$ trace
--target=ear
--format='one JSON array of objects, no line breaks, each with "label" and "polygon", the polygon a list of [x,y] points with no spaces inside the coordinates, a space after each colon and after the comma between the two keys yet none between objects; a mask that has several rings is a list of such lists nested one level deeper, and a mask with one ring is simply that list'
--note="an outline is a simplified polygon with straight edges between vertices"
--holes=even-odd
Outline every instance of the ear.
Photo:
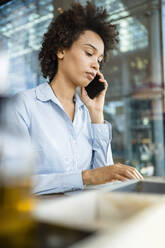
[{"label": "ear", "polygon": [[59,59],[63,59],[65,52],[65,50],[64,49],[60,49],[57,53],[57,58]]}]

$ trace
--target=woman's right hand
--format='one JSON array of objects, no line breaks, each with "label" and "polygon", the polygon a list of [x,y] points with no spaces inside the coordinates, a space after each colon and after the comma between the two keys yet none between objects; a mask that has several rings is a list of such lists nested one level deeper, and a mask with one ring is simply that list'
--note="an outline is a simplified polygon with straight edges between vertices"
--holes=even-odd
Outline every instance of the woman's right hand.
[{"label": "woman's right hand", "polygon": [[117,163],[117,164],[109,166],[100,167],[95,169],[83,171],[82,174],[83,181],[84,185],[93,184],[97,185],[98,184],[102,184],[116,180],[123,181],[130,179],[135,179],[142,180],[143,178],[141,174],[133,167]]}]

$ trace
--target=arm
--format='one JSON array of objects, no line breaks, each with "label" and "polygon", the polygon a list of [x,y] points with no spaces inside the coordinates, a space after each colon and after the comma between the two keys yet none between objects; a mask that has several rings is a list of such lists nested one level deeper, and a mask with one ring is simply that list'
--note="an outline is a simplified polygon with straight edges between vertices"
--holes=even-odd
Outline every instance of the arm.
[{"label": "arm", "polygon": [[104,124],[92,124],[93,142],[93,153],[92,168],[97,168],[108,165],[112,165],[114,164],[112,156],[111,146],[112,134],[112,128],[110,123],[106,121]]},{"label": "arm", "polygon": [[[29,142],[32,148],[32,152],[36,154],[36,161],[35,166],[33,169],[34,174],[32,177],[32,181],[33,187],[32,192],[36,194],[61,193],[60,192],[70,191],[76,189],[83,189],[83,184],[81,171],[75,171],[60,173],[47,173],[43,171],[40,173],[37,167],[37,163],[42,163],[44,158],[39,155],[40,151],[37,150],[30,140],[32,139],[30,129],[31,131],[31,112],[33,108],[30,104],[32,103],[28,101],[26,96],[21,93],[21,96],[18,96],[16,104],[12,104],[8,116],[11,118],[8,118],[7,122],[9,126],[16,130],[20,138],[24,141],[24,139]],[[17,140],[18,136],[15,137],[14,143],[17,144]],[[49,166],[49,161],[47,161],[47,162]]]},{"label": "arm", "polygon": [[135,168],[118,163],[114,165],[113,164],[112,154],[111,149],[111,129],[110,124],[107,132],[107,127],[104,126],[109,124],[104,124],[103,110],[105,95],[108,85],[102,74],[99,72],[100,79],[99,81],[104,83],[105,89],[98,96],[91,100],[86,93],[84,88],[82,88],[82,99],[84,103],[88,109],[90,115],[92,126],[94,130],[94,137],[93,148],[94,152],[93,161],[93,170],[87,170],[82,172],[83,184],[100,184],[108,182],[115,180],[119,180],[124,181],[124,180],[136,178],[137,179],[142,179],[142,177],[138,171]]},{"label": "arm", "polygon": [[80,190],[84,188],[82,179],[82,175],[81,172],[73,172],[69,173],[65,172],[67,173],[56,173],[46,174],[34,175],[33,178],[33,193],[38,194],[58,193],[62,193],[68,191],[76,190]]},{"label": "arm", "polygon": [[113,161],[111,147],[111,137],[112,139],[111,130],[111,126],[107,121],[106,124],[92,124],[93,132],[93,153],[94,153],[92,161],[92,165],[93,169],[91,170],[83,171],[82,173],[83,183],[86,184],[100,184],[116,180],[124,181],[128,179],[142,179],[142,177],[138,171],[135,168],[118,163],[114,164]]}]

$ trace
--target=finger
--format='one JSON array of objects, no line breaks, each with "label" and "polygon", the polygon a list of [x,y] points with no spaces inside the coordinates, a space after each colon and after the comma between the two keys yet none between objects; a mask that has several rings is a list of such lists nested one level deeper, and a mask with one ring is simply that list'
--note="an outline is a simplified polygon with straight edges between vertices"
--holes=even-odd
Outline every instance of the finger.
[{"label": "finger", "polygon": [[101,78],[100,77],[99,82],[105,83],[104,84],[107,89],[108,85],[108,84],[106,80]]},{"label": "finger", "polygon": [[133,173],[133,171],[131,167],[129,166],[120,165],[119,167],[120,169],[120,174],[128,179],[137,179],[137,175]]},{"label": "finger", "polygon": [[137,179],[137,176],[129,170],[125,170],[123,174],[123,175],[129,179]]},{"label": "finger", "polygon": [[138,170],[136,170],[136,172],[142,181],[143,178],[144,180],[144,178]]},{"label": "finger", "polygon": [[136,168],[126,165],[118,163],[120,164],[117,165],[122,167],[120,168],[125,168],[127,170],[131,171],[131,175],[133,173],[137,179],[142,180],[143,178],[143,177],[136,169]]},{"label": "finger", "polygon": [[97,74],[99,77],[104,79],[104,78],[103,74],[99,71],[97,71]]},{"label": "finger", "polygon": [[136,175],[137,179],[142,180],[143,178],[141,174],[135,169],[134,168],[133,173]]},{"label": "finger", "polygon": [[97,74],[99,77],[99,81],[105,81],[104,75],[99,71],[98,70]]},{"label": "finger", "polygon": [[129,170],[135,175],[137,179],[142,180],[143,178],[143,176],[139,173],[137,169],[131,166],[127,166],[128,170]]},{"label": "finger", "polygon": [[117,173],[117,177],[119,175],[126,178],[127,179],[134,179],[137,177],[135,175],[131,173],[130,168],[129,166],[126,166],[122,164],[118,164],[116,165]]},{"label": "finger", "polygon": [[141,180],[141,176],[140,178],[139,176],[136,172],[135,170],[130,170],[126,172],[128,173],[127,174],[133,177],[132,178],[132,179],[136,179]]},{"label": "finger", "polygon": [[108,86],[108,85],[107,81],[105,79],[101,79],[100,77],[99,82],[102,83],[103,83],[105,88],[102,92],[104,92],[104,95],[107,90]]},{"label": "finger", "polygon": [[117,176],[116,174],[116,180],[122,181],[123,182],[128,180],[128,178],[118,174]]},{"label": "finger", "polygon": [[104,77],[104,75],[99,71],[98,70],[97,74],[99,77],[99,82],[105,83],[104,84],[106,90],[108,88],[108,84]]}]

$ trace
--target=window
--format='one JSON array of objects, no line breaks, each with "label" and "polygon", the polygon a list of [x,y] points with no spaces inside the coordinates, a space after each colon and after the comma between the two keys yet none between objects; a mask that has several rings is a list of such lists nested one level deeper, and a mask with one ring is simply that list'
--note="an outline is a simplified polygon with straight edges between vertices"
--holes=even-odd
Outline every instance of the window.
[{"label": "window", "polygon": [[114,160],[127,164],[133,165],[146,176],[159,175],[164,175],[164,165],[165,161],[164,156],[164,115],[163,108],[164,96],[163,98],[164,87],[162,80],[163,74],[161,64],[161,42],[160,29],[161,27],[159,1],[139,1],[113,0],[104,0],[100,1],[93,1],[99,6],[105,6],[111,14],[110,19],[118,25],[119,35],[120,41],[117,50],[110,54],[110,58],[104,69],[104,73],[105,77],[110,84],[107,94],[104,110],[105,118],[111,122],[113,127],[113,132],[112,147]]},{"label": "window", "polygon": [[41,45],[42,37],[48,26],[53,16],[53,7],[52,0],[34,0],[36,1],[28,0],[23,1],[19,0],[14,0],[4,5],[0,6],[0,34],[6,44],[6,48],[3,48],[3,55],[5,49],[5,55],[8,60],[8,72],[7,81],[10,82],[10,93],[13,94],[24,89],[32,88],[43,81],[40,71],[38,59],[38,52]]}]

